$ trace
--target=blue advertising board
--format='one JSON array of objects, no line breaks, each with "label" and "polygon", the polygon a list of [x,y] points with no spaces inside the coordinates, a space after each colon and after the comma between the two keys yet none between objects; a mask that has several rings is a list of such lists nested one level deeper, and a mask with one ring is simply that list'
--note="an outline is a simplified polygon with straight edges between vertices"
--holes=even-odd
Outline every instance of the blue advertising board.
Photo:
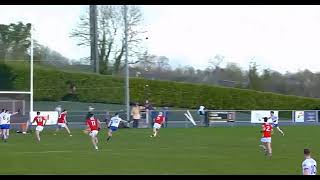
[{"label": "blue advertising board", "polygon": [[317,111],[304,111],[304,121],[307,122],[316,122]]}]

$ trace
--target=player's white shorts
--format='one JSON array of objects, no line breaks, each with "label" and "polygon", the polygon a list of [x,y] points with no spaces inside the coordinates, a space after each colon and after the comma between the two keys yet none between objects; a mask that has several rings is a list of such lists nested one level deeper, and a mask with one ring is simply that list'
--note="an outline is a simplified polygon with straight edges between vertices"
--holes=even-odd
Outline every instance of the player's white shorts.
[{"label": "player's white shorts", "polygon": [[58,126],[62,127],[60,128],[65,128],[66,127],[66,123],[58,123]]},{"label": "player's white shorts", "polygon": [[160,129],[161,128],[161,124],[155,123],[154,124],[153,128]]},{"label": "player's white shorts", "polygon": [[94,130],[90,132],[89,135],[89,136],[94,137],[96,137],[98,133],[98,131],[96,130]]},{"label": "player's white shorts", "polygon": [[271,137],[263,137],[262,139],[261,137],[261,142],[266,143],[271,143]]},{"label": "player's white shorts", "polygon": [[36,126],[36,131],[42,132],[44,127],[42,126]]}]

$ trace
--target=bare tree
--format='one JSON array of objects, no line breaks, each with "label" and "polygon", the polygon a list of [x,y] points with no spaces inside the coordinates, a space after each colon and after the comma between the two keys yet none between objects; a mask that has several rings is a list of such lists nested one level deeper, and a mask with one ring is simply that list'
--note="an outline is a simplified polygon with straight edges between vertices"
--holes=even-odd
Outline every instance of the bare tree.
[{"label": "bare tree", "polygon": [[155,60],[157,56],[155,55],[151,55],[147,52],[149,51],[146,51],[139,57],[138,62],[136,65],[138,67],[142,67],[145,71],[149,71],[153,69],[156,64],[157,63],[153,60]]},{"label": "bare tree", "polygon": [[209,67],[213,69],[217,69],[220,68],[220,64],[224,61],[225,57],[221,55],[217,54],[218,55],[215,55],[213,59],[209,59]]},{"label": "bare tree", "polygon": [[155,59],[156,64],[156,68],[158,72],[162,72],[167,70],[170,69],[169,60],[167,57],[163,56],[160,56]]},{"label": "bare tree", "polygon": [[[100,73],[105,74],[112,72],[109,66],[112,63],[112,69],[113,73],[119,73],[124,55],[125,46],[124,39],[124,15],[123,6],[117,5],[103,5],[98,7],[98,32],[99,36],[98,43],[99,54],[100,68]],[[128,11],[128,43],[129,57],[136,57],[141,51],[141,45],[142,39],[141,35],[146,31],[141,30],[142,13],[139,7],[135,6],[129,6]],[[89,15],[88,11],[80,17],[80,21],[77,27],[72,31],[71,36],[79,40],[78,46],[90,46],[90,36]]]}]

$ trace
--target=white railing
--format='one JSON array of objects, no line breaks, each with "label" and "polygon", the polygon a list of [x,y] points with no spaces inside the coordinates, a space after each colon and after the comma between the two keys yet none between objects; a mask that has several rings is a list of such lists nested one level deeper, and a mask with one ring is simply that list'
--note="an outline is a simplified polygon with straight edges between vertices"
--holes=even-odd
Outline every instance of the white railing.
[{"label": "white railing", "polygon": [[[249,124],[247,125],[258,123],[254,119],[254,114],[261,111],[265,111],[264,116],[269,116],[271,110],[253,110],[255,111],[249,110],[206,110],[206,113],[211,112],[216,115],[220,112],[219,116],[220,114],[222,117],[224,113],[226,118],[220,117],[216,117],[216,119],[207,120],[210,127],[216,124]],[[319,123],[319,110],[273,110],[278,113],[279,121],[280,124],[296,124],[313,122],[314,123]],[[184,124],[185,127],[189,127],[193,124],[183,115],[188,110],[168,110],[168,127],[170,127],[170,124]],[[202,120],[200,119],[205,117],[199,115],[196,110],[189,110],[195,121],[198,125]],[[155,114],[160,111],[164,112],[166,111],[161,109],[157,110],[150,111],[146,117],[145,122],[148,124],[153,121],[152,118],[152,111]],[[234,114],[234,118],[228,119],[228,114]],[[298,113],[304,117],[296,117]],[[262,119],[262,116],[259,118]]]},{"label": "white railing", "polygon": [[[197,112],[197,110],[189,110],[189,111],[198,127],[207,125],[212,126],[244,126],[256,125],[260,122],[253,122],[252,118],[255,111],[247,110],[207,110],[207,112],[213,112],[213,115],[217,115],[206,124],[204,116],[200,116]],[[153,120],[156,116],[159,111],[162,111],[166,117],[167,121],[164,123],[164,127],[195,127],[184,114],[188,111],[186,110],[166,110],[160,109],[158,110],[153,110],[141,112],[142,117],[139,123],[139,128],[152,128]],[[282,125],[288,125],[311,124],[319,124],[319,117],[320,113],[319,110],[278,110],[279,124]],[[80,110],[78,111],[68,111],[68,120],[71,126],[77,127],[84,124],[87,111]],[[94,113],[96,117],[100,119],[100,121],[105,122],[106,111],[96,111],[95,109]],[[119,112],[122,119],[126,119],[126,112],[122,110],[117,111],[109,111],[111,117],[115,112]],[[232,113],[235,115],[231,119],[225,114]],[[262,110],[268,115],[271,110]],[[27,112],[23,119],[27,119]],[[129,126],[132,127],[132,121]],[[11,117],[14,119],[19,117]],[[16,122],[12,122],[13,124]]]}]

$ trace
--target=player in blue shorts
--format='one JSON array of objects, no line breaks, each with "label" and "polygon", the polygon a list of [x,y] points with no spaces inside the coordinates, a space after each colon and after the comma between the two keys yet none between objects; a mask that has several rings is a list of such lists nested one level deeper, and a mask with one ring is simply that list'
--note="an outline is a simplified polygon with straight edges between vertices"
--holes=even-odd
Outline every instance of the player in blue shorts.
[{"label": "player in blue shorts", "polygon": [[19,113],[20,112],[9,113],[8,109],[7,111],[6,109],[5,112],[2,116],[1,120],[1,124],[2,138],[6,143],[7,141],[7,140],[9,137],[10,124],[10,120],[11,116]]},{"label": "player in blue shorts", "polygon": [[[1,129],[1,124],[3,121],[3,117],[5,113],[5,109],[2,109],[0,113],[0,127]],[[2,131],[0,128],[0,137],[2,137]]]},{"label": "player in blue shorts", "polygon": [[270,111],[270,115],[269,119],[271,119],[273,124],[273,128],[274,126],[284,137],[284,133],[280,128],[278,124],[278,118],[279,120],[278,116],[274,115],[274,111]]},{"label": "player in blue shorts", "polygon": [[111,118],[109,123],[108,126],[109,130],[108,131],[108,136],[106,141],[108,142],[111,138],[112,136],[112,132],[118,131],[117,130],[121,121],[126,122],[128,121],[123,120],[120,118],[118,113],[114,113],[116,114]]}]

